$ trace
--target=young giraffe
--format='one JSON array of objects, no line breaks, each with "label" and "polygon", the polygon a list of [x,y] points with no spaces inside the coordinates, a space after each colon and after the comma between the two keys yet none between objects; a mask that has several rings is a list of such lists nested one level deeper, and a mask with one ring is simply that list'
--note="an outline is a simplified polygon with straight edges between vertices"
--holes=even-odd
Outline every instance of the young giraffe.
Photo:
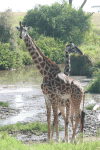
[{"label": "young giraffe", "polygon": [[[62,107],[66,107],[67,108],[67,103],[66,99],[69,99],[71,104],[72,105],[75,113],[75,126],[73,129],[72,141],[73,140],[74,140],[77,127],[79,122],[80,122],[81,126],[81,132],[82,130],[82,124],[81,120],[82,120],[80,105],[83,97],[84,95],[84,90],[80,84],[76,81],[74,81],[61,72],[60,68],[53,62],[43,54],[29,35],[28,36],[27,29],[28,31],[30,27],[22,26],[20,21],[20,27],[16,27],[20,32],[20,38],[23,39],[30,54],[40,73],[42,74],[43,78],[43,83],[41,86],[41,88],[45,96],[45,99],[47,111],[48,132],[48,140],[50,140],[51,124],[51,106],[53,110],[54,120],[56,127],[56,138],[59,138],[58,121],[58,107],[62,113]],[[66,108],[65,125],[65,141],[68,140],[68,127],[69,113],[69,109],[67,109]],[[70,108],[70,106],[68,107]]]}]

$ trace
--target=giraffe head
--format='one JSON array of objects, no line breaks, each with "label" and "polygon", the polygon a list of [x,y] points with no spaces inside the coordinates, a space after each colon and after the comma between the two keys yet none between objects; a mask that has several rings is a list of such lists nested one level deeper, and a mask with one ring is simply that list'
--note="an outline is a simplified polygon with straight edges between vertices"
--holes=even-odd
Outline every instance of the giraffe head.
[{"label": "giraffe head", "polygon": [[25,39],[26,35],[27,35],[27,31],[31,29],[31,27],[26,27],[26,23],[24,23],[24,27],[21,22],[22,21],[19,22],[20,26],[21,27],[15,26],[16,28],[20,33],[19,39],[20,38],[21,39]]},{"label": "giraffe head", "polygon": [[75,45],[74,45],[72,41],[70,41],[70,44],[66,45],[65,52],[77,54],[82,55],[84,55],[82,51]]}]

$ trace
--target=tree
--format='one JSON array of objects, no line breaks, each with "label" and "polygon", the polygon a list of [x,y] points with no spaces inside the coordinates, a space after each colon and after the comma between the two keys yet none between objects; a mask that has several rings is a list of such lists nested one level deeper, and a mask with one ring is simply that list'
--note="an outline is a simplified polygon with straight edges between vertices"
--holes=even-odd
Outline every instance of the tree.
[{"label": "tree", "polygon": [[72,7],[72,1],[74,0],[69,0],[69,3]]},{"label": "tree", "polygon": [[81,6],[80,8],[83,8],[87,1],[88,0],[84,0],[84,1]]},{"label": "tree", "polygon": [[10,9],[6,10],[6,11],[1,13],[0,18],[0,41],[3,43],[8,43],[12,35],[12,31],[11,33],[12,29],[11,31],[12,22],[13,18],[12,13]]},{"label": "tree", "polygon": [[90,8],[97,8],[99,13],[100,11],[100,6],[93,6]]},{"label": "tree", "polygon": [[43,6],[39,5],[37,6],[33,9],[28,11],[26,16],[25,16],[23,21],[27,22],[27,25],[33,27],[33,32],[34,30],[33,36],[37,35],[36,34],[36,32],[41,35],[45,33],[45,36],[50,36],[55,38],[55,39],[59,38],[60,40],[65,42],[67,41],[74,40],[72,41],[76,44],[80,44],[83,40],[84,36],[87,31],[89,31],[91,24],[90,18],[89,14],[84,13],[82,10],[82,9],[77,10],[74,8],[70,7],[70,5],[66,4],[68,3],[64,1],[63,5],[59,3],[55,3],[50,6],[44,5]]},{"label": "tree", "polygon": [[[86,3],[87,1],[88,0],[84,0],[84,1],[81,6],[80,8],[82,9]],[[69,3],[72,7],[72,1],[74,0],[69,0]]]}]

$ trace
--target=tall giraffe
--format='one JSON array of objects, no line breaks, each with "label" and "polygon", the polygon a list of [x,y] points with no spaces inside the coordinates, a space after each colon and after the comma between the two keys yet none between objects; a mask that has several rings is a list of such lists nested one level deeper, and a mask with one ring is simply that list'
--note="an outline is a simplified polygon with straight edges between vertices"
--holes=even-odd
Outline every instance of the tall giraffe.
[{"label": "tall giraffe", "polygon": [[[51,136],[50,137],[51,127],[51,106],[53,110],[54,121],[56,126],[56,138],[59,138],[58,121],[58,107],[62,113],[62,107],[66,107],[67,108],[67,104],[66,99],[69,99],[70,102],[73,107],[75,115],[75,127],[73,127],[73,131],[72,140],[74,140],[77,127],[79,122],[80,122],[81,130],[82,133],[82,122],[83,118],[81,108],[80,110],[80,105],[82,100],[84,96],[84,90],[80,84],[80,83],[68,77],[64,74],[61,71],[59,67],[42,53],[41,51],[30,36],[28,35],[27,30],[29,30],[29,27],[23,26],[20,21],[20,27],[16,27],[19,32],[20,30],[20,38],[23,39],[28,50],[36,66],[43,77],[43,82],[41,86],[45,99],[47,111],[48,132],[48,140],[50,140]],[[65,124],[65,141],[69,140],[68,139],[68,129],[69,111],[70,109],[66,109]]]}]

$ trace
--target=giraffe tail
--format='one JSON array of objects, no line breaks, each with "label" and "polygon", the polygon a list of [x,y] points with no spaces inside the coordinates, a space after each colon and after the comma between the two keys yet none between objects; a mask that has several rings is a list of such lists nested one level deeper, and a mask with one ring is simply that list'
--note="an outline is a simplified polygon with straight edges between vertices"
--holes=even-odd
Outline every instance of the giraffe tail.
[{"label": "giraffe tail", "polygon": [[84,91],[83,98],[83,112],[84,110],[84,105],[85,97],[85,93]]}]

